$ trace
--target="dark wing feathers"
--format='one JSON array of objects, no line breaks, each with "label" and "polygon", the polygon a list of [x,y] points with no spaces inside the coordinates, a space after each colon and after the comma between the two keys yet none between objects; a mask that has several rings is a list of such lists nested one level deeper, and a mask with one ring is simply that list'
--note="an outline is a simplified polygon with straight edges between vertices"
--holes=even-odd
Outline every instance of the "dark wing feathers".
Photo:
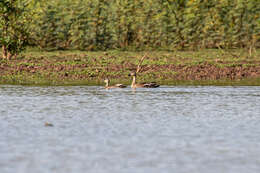
[{"label": "dark wing feathers", "polygon": [[114,86],[121,88],[125,88],[127,86],[122,84],[121,84],[117,84]]},{"label": "dark wing feathers", "polygon": [[145,82],[144,87],[149,88],[155,88],[161,86],[157,84],[158,83],[152,82],[150,83],[146,83]]}]

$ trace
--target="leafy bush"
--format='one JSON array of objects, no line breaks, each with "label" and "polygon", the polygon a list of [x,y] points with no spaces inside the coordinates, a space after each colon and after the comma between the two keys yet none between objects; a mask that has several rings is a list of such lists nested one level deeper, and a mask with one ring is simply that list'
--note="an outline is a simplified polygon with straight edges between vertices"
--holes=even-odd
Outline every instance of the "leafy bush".
[{"label": "leafy bush", "polygon": [[[149,50],[151,49],[162,50],[213,48],[246,48],[251,55],[255,47],[260,47],[260,0],[156,0],[43,0],[30,0],[34,3],[25,9],[33,11],[32,21],[29,26],[30,36],[31,43],[43,49],[70,49],[93,50],[119,49],[124,50]],[[19,40],[15,37],[8,38],[2,31],[3,39],[9,43],[0,42],[17,48],[17,45],[12,46],[12,41]],[[25,21],[22,24],[28,23],[28,19],[21,20],[25,15],[19,15],[18,20],[12,20],[14,24],[11,28],[16,28],[13,26],[21,26],[18,22]],[[27,24],[22,32],[15,31],[16,35],[27,33]],[[1,25],[6,26],[3,22],[5,17],[1,16]],[[10,2],[13,0],[5,0],[4,2]],[[26,40],[19,36],[21,41]],[[1,29],[5,31],[5,26]],[[17,0],[12,1],[19,2]]]},{"label": "leafy bush", "polygon": [[26,11],[26,7],[28,4],[22,1],[16,0],[3,0],[1,1],[0,2],[0,44],[2,47],[2,54],[3,58],[10,59],[14,56],[15,56],[23,50],[28,44],[29,35],[28,32],[28,27],[27,23],[29,22],[29,13],[30,12]]}]

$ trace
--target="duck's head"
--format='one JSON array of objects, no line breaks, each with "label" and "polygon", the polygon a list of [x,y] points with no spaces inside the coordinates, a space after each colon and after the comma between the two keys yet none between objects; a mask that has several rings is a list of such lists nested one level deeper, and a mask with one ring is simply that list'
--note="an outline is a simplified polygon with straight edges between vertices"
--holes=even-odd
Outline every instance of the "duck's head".
[{"label": "duck's head", "polygon": [[105,79],[104,80],[105,83],[109,83],[109,79],[107,78]]},{"label": "duck's head", "polygon": [[127,75],[129,76],[136,76],[136,72],[132,72]]}]

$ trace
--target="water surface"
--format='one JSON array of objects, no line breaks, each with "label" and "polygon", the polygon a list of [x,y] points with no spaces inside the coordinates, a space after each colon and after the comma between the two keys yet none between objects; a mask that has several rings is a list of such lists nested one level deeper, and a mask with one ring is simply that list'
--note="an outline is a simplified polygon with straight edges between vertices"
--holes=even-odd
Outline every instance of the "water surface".
[{"label": "water surface", "polygon": [[[235,173],[241,172],[246,173],[260,173],[260,87],[164,87],[153,89],[139,89],[134,91],[129,88],[125,89],[105,90],[101,87],[82,86],[78,87],[36,87],[14,86],[0,86],[0,173],[62,173],[66,172],[89,173],[95,172],[102,173],[149,173],[154,172],[203,173],[218,173],[222,172]],[[45,122],[53,123],[54,127],[45,127]]]}]

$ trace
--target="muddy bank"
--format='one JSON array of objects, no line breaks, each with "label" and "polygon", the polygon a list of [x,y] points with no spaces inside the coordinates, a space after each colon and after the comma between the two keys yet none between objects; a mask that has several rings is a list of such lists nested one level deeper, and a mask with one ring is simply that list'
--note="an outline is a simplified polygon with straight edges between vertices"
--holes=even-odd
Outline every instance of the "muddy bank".
[{"label": "muddy bank", "polygon": [[255,62],[254,66],[249,67],[247,66],[243,66],[243,64],[239,64],[234,66],[224,67],[219,67],[219,64],[208,64],[206,61],[205,63],[197,65],[171,65],[155,66],[148,68],[147,67],[147,71],[142,71],[145,73],[151,71],[157,70],[162,72],[161,76],[162,75],[165,79],[168,76],[162,73],[166,69],[169,71],[175,72],[174,79],[179,80],[214,80],[225,79],[234,80],[248,78],[256,78],[260,77],[260,64],[259,62]]},{"label": "muddy bank", "polygon": [[[107,53],[98,53],[94,54],[88,53],[76,53],[72,54],[67,52],[63,53],[60,52],[47,55],[37,55],[28,53],[17,59],[9,61],[1,60],[0,63],[0,82],[3,84],[7,84],[58,85],[96,84],[100,85],[103,84],[103,79],[107,77],[114,81],[129,84],[131,80],[127,74],[131,71],[135,71],[140,57],[139,54],[125,56],[121,54],[110,55]],[[162,83],[170,84],[178,81],[217,81],[219,80],[238,81],[246,79],[256,80],[260,79],[260,59],[240,59],[232,60],[225,57],[219,58],[202,59],[194,58],[185,58],[168,53],[167,56],[165,54],[151,55],[144,62],[138,75],[138,79],[140,82],[147,81],[156,81]]]}]

